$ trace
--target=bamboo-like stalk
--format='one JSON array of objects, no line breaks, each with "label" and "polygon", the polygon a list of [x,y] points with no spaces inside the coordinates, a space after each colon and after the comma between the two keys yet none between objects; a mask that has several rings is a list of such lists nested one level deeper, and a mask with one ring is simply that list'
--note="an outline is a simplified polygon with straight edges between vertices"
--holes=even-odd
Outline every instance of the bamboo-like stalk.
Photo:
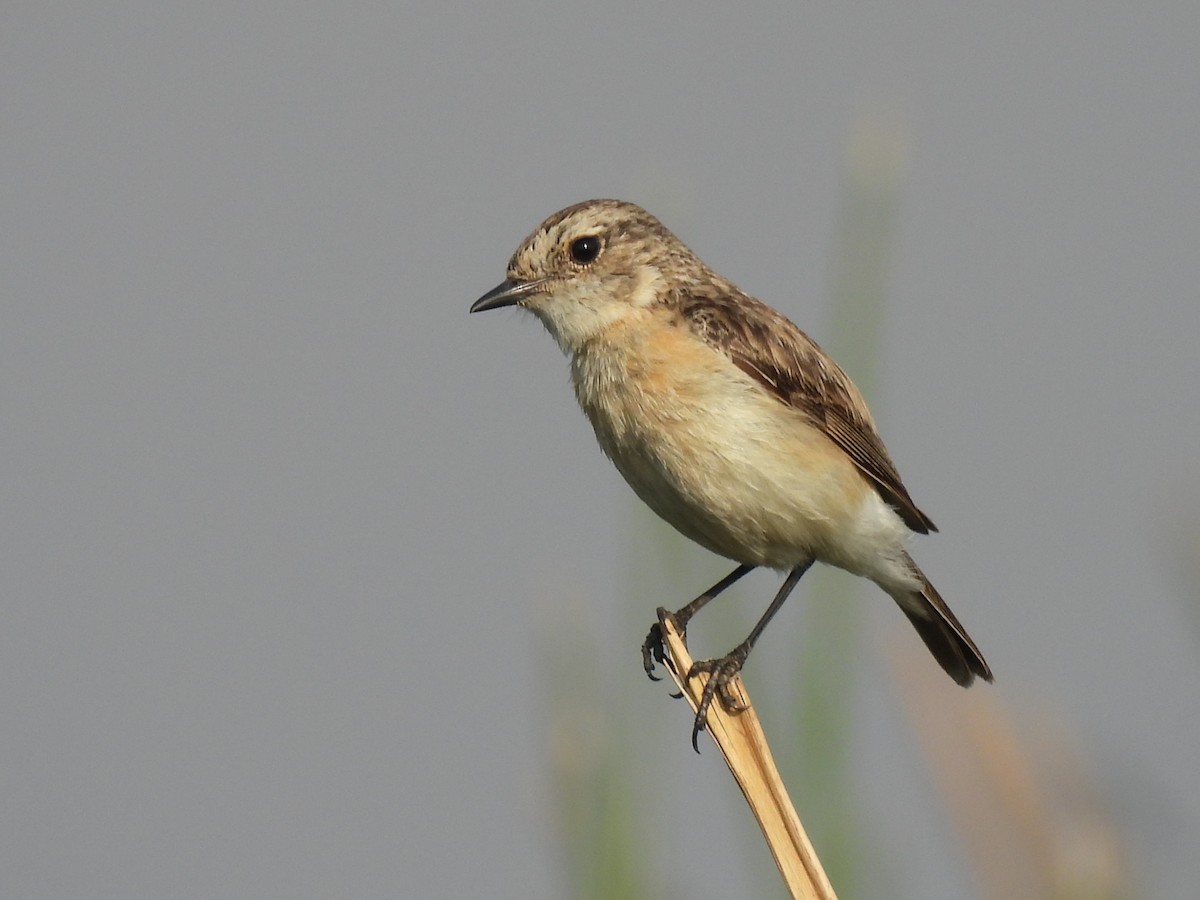
[{"label": "bamboo-like stalk", "polygon": [[[803,900],[836,900],[836,895],[812,846],[777,771],[763,731],[739,676],[731,684],[732,691],[744,710],[734,713],[726,711],[717,697],[707,713],[707,730],[717,745],[759,825],[792,898]],[[703,673],[692,679],[685,678],[694,662],[666,610],[659,609],[664,644],[668,650],[671,664],[666,668],[695,712],[709,676]]]}]

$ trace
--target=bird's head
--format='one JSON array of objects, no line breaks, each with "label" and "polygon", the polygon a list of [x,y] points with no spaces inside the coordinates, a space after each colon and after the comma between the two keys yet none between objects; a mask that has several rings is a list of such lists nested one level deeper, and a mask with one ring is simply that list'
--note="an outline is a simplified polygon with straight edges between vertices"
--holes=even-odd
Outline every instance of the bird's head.
[{"label": "bird's head", "polygon": [[472,313],[516,304],[536,314],[566,352],[572,354],[609,327],[662,300],[680,271],[693,270],[698,263],[691,251],[649,213],[634,204],[615,200],[591,200],[567,208],[549,217],[522,242],[509,262],[505,281],[471,305]]}]

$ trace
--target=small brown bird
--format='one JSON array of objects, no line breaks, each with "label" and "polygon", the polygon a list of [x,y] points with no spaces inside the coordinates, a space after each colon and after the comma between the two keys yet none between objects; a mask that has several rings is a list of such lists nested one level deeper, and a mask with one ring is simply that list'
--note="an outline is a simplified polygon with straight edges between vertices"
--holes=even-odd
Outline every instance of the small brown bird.
[{"label": "small brown bird", "polygon": [[[471,313],[515,304],[536,314],[569,357],[575,394],[602,448],[641,499],[686,537],[740,564],[733,572],[673,615],[680,633],[699,609],[756,566],[788,571],[781,589],[747,638],[724,657],[696,662],[689,677],[703,671],[711,674],[694,722],[693,746],[715,694],[729,710],[739,709],[729,687],[765,626],[816,559],[872,580],[893,597],[943,669],[961,686],[993,676],[979,649],[904,548],[909,530],[926,535],[937,527],[912,501],[876,430],[864,399],[847,375],[794,323],[712,271],[654,217],[636,205],[616,200],[594,200],[571,206],[547,218],[518,248],[508,264],[506,281],[471,305]],[[656,622],[643,646],[644,667],[653,679],[654,660],[664,661],[661,631]]]}]

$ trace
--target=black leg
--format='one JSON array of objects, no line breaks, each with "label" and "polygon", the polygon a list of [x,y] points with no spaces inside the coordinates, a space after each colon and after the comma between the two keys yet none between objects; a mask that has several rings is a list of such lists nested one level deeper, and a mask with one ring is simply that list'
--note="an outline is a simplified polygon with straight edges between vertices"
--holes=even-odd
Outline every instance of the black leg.
[{"label": "black leg", "polygon": [[698,752],[698,734],[705,728],[708,711],[715,696],[719,695],[722,705],[731,712],[745,709],[732,694],[729,685],[744,665],[750,652],[768,623],[781,607],[802,576],[812,564],[811,560],[793,567],[767,610],[753,628],[747,638],[724,657],[696,662],[688,674],[689,679],[702,672],[707,672],[709,676],[695,715],[692,737],[693,748]]},{"label": "black leg", "polygon": [[[710,601],[754,568],[753,565],[743,564],[692,601],[672,615],[662,608],[658,610],[660,618],[666,615],[671,617],[681,637],[685,637],[687,624],[692,617]],[[654,674],[655,662],[664,663],[665,655],[660,623],[656,622],[652,626],[642,646],[643,665],[647,675],[654,681],[661,680]]]}]

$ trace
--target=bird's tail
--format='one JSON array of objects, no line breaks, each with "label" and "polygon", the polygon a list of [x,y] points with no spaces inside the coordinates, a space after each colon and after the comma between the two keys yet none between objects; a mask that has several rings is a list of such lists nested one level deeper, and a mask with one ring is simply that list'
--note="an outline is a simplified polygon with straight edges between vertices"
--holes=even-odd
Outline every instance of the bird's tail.
[{"label": "bird's tail", "polygon": [[892,593],[895,599],[941,667],[962,687],[970,686],[977,675],[990,683],[993,679],[992,673],[978,648],[933,586],[906,553],[905,558],[912,571],[922,584],[921,592]]}]

